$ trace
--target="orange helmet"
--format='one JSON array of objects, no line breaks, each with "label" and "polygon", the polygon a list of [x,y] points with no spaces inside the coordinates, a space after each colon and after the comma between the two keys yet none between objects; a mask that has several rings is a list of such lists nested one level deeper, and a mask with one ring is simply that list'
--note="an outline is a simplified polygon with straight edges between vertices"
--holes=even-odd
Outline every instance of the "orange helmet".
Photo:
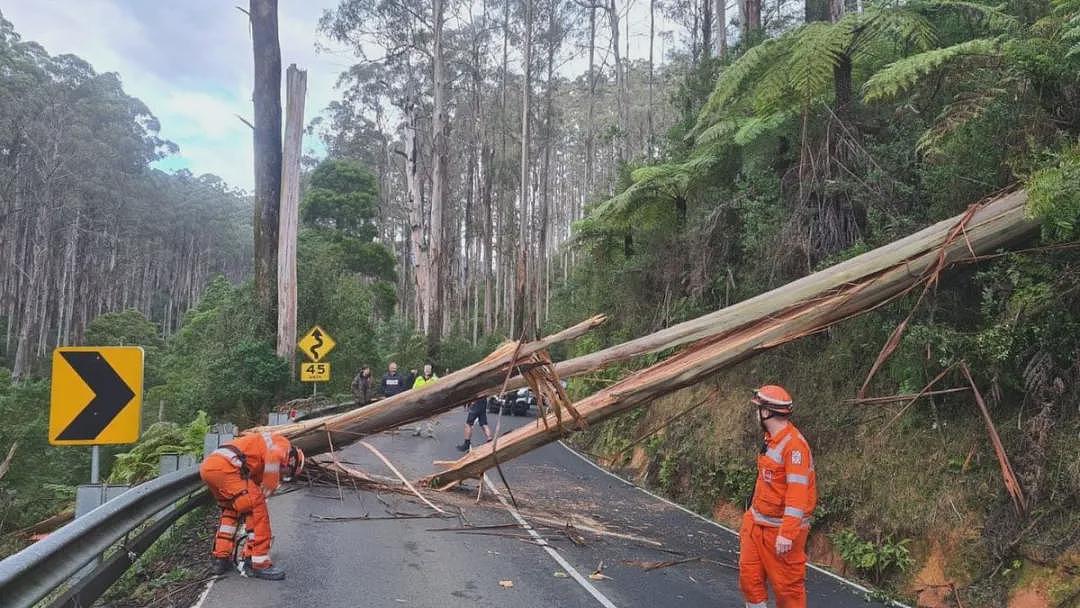
[{"label": "orange helmet", "polygon": [[791,415],[793,408],[793,401],[790,395],[783,387],[776,385],[765,385],[755,390],[751,402],[755,405],[781,415]]}]

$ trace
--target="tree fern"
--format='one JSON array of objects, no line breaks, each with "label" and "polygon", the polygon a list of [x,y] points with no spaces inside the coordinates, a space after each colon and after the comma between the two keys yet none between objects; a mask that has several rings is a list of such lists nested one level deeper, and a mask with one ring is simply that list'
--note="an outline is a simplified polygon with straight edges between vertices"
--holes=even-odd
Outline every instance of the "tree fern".
[{"label": "tree fern", "polygon": [[935,49],[904,58],[890,64],[869,78],[863,88],[865,101],[869,103],[894,98],[913,86],[926,76],[953,62],[976,55],[981,56],[998,56],[999,52],[997,39],[975,39],[944,48]]}]

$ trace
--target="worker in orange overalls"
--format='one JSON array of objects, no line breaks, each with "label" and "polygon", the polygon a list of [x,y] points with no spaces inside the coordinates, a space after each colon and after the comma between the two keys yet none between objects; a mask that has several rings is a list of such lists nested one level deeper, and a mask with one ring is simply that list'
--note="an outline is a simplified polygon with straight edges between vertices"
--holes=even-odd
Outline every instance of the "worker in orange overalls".
[{"label": "worker in orange overalls", "polygon": [[740,532],[739,582],[747,608],[767,608],[766,580],[771,584],[779,608],[803,608],[807,606],[805,585],[806,557],[805,551],[810,519],[816,504],[816,481],[812,455],[807,441],[789,419],[793,409],[793,401],[787,391],[780,386],[768,385],[755,390],[751,402],[756,407],[758,419],[764,433],[764,440],[757,462],[758,473],[750,508],[744,515]]},{"label": "worker in orange overalls", "polygon": [[298,475],[303,468],[304,454],[283,436],[266,432],[240,436],[215,450],[205,459],[200,468],[201,476],[222,509],[220,524],[216,532],[211,569],[215,575],[223,574],[229,569],[239,520],[245,518],[248,537],[243,553],[244,563],[242,574],[268,580],[282,580],[285,576],[284,570],[273,566],[269,556],[272,536],[266,498],[275,491],[281,481],[290,481]]}]

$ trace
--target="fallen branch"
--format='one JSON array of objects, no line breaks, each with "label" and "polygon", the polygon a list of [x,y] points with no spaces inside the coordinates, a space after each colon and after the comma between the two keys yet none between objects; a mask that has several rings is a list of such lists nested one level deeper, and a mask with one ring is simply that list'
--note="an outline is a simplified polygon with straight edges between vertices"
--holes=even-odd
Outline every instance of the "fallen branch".
[{"label": "fallen branch", "polygon": [[673,566],[687,563],[698,562],[702,560],[704,556],[698,556],[676,560],[656,561],[634,560],[622,560],[622,564],[641,568],[645,571],[652,571],[667,568]]},{"label": "fallen branch", "polygon": [[0,464],[0,479],[2,479],[8,471],[18,446],[18,441],[12,442],[12,444],[5,459]]},{"label": "fallen branch", "polygon": [[925,391],[915,394],[900,394],[888,396],[869,397],[845,399],[843,403],[861,405],[883,404],[914,400],[924,397],[943,395],[969,391],[970,387],[957,387],[955,388],[945,389],[933,391]]},{"label": "fallen branch", "polygon": [[359,441],[361,445],[370,451],[384,463],[401,481],[406,487],[426,504],[437,512],[443,515],[449,515],[448,513],[433,503],[421,494],[390,461],[378,450],[366,441]]},{"label": "fallen branch", "polygon": [[1001,470],[1004,483],[1007,490],[1019,515],[1023,516],[1026,511],[1026,500],[1019,482],[1016,477],[999,436],[991,418],[983,398],[972,377],[966,362],[962,362],[958,365],[971,387],[977,404],[981,412],[993,445]]}]

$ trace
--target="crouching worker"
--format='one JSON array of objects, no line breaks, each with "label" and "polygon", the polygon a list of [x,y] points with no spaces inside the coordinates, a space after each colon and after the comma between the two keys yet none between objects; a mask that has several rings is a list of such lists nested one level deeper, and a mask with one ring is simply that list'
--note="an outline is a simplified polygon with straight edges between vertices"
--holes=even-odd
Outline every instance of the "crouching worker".
[{"label": "crouching worker", "polygon": [[266,432],[240,436],[215,450],[205,459],[200,468],[201,477],[222,509],[220,524],[216,532],[211,565],[212,572],[216,575],[224,574],[230,568],[239,522],[244,520],[248,536],[243,553],[243,575],[268,580],[280,580],[285,578],[284,570],[273,566],[269,556],[272,536],[266,498],[275,491],[281,481],[290,481],[298,475],[303,468],[304,454],[283,436]]}]

